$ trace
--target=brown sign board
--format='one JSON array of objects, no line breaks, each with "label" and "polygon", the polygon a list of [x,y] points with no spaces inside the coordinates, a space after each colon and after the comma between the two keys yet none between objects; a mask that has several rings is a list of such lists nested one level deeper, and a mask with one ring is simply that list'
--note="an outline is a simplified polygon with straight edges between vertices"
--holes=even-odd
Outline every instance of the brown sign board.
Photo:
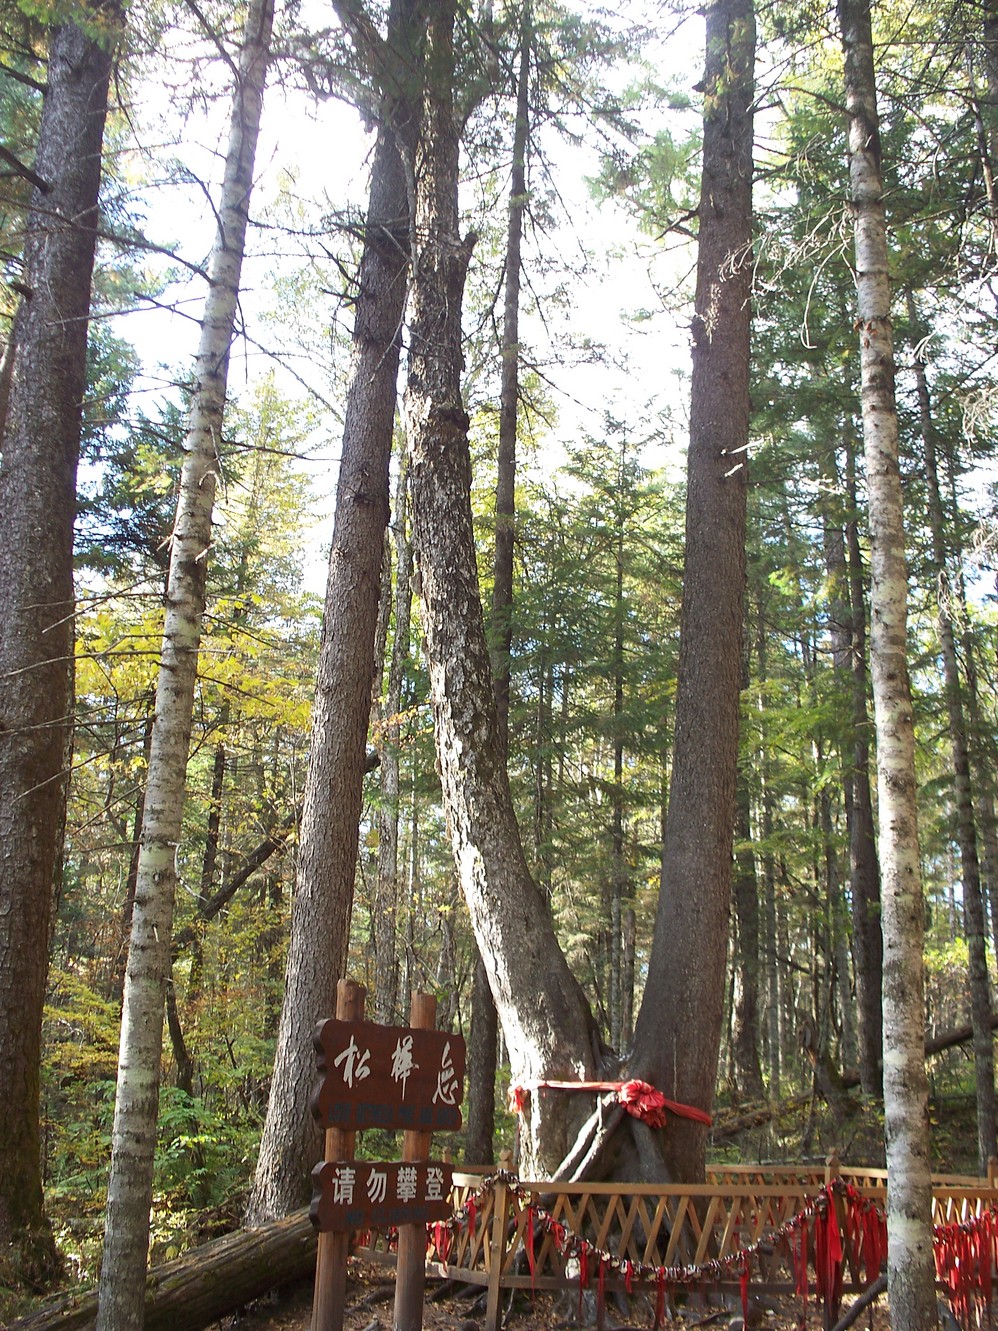
[{"label": "brown sign board", "polygon": [[449,1219],[453,1211],[451,1197],[452,1169],[449,1164],[433,1161],[414,1163],[387,1163],[352,1160],[317,1164],[312,1171],[313,1193],[309,1217],[320,1232],[392,1227]]},{"label": "brown sign board", "polygon": [[311,1098],[312,1111],[321,1126],[355,1130],[373,1128],[418,1130],[426,1132],[457,1130],[462,1126],[461,1106],[465,1063],[464,1038],[441,1031],[386,1026],[360,1021],[347,1022],[331,1018],[318,1023],[314,1036],[320,1079]]}]

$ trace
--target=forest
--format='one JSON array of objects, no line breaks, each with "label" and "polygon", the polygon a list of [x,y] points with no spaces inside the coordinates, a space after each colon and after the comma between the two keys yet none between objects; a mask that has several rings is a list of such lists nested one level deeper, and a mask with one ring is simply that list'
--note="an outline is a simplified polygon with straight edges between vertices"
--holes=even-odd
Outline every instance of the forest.
[{"label": "forest", "polygon": [[[322,1140],[309,1111],[315,1022],[333,1012],[338,978],[362,982],[371,1019],[404,1024],[413,991],[436,995],[439,1027],[467,1037],[468,1076],[457,1158],[485,1165],[510,1145],[527,1177],[696,1181],[710,1158],[848,1158],[887,1165],[890,1316],[906,1328],[935,1326],[929,1168],[943,1159],[984,1175],[996,1149],[992,990],[998,935],[995,415],[998,401],[998,0],[630,0],[615,8],[545,0],[244,0],[1,0],[0,42],[0,1318],[60,1285],[100,1283],[99,1331],[141,1326],[145,1269],[223,1228],[264,1225],[306,1204]],[[592,1088],[630,1081],[680,1106],[660,1131]]]}]

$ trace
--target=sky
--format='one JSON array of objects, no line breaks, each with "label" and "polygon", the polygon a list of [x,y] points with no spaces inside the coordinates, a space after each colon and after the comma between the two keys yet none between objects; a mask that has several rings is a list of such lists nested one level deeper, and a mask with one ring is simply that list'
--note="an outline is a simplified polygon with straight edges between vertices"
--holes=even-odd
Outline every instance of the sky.
[{"label": "sky", "polygon": [[[558,419],[535,464],[551,471],[580,437],[601,435],[608,415],[646,444],[645,465],[676,467],[685,442],[686,382],[689,365],[688,313],[667,311],[655,293],[690,268],[690,255],[670,256],[657,240],[642,233],[624,205],[594,201],[587,181],[600,167],[592,146],[571,143],[547,131],[543,144],[560,199],[543,242],[548,265],[529,267],[537,249],[527,241],[525,281],[539,297],[534,310],[524,308],[520,336],[541,365]],[[342,348],[331,357],[330,316],[346,328],[347,313],[317,306],[314,290],[296,313],[291,295],[308,252],[315,279],[329,291],[341,281],[314,239],[281,233],[288,224],[310,231],[336,213],[362,212],[366,202],[368,155],[374,143],[353,108],[340,101],[318,101],[275,73],[268,82],[252,206],[255,221],[243,273],[242,309],[250,337],[235,346],[230,369],[230,399],[273,368],[289,397],[313,392],[319,418],[309,468],[319,498],[309,566],[320,568],[329,536],[347,358]],[[219,61],[195,74],[206,94],[181,123],[176,110],[185,101],[184,61],[177,59],[178,87],[158,71],[136,87],[133,102],[143,119],[139,142],[171,144],[133,157],[136,195],[147,213],[150,238],[194,264],[204,264],[213,239],[214,223],[209,195],[217,196],[228,118],[224,68]],[[176,279],[152,307],[119,319],[118,332],[136,347],[144,367],[139,391],[153,401],[169,392],[176,375],[193,363],[204,280],[172,264]],[[702,62],[702,24],[691,22],[647,53],[658,75],[680,70],[680,86],[696,83]],[[174,176],[173,183],[150,191],[145,179],[150,170],[157,176]],[[572,352],[582,341],[601,348],[595,361]],[[495,224],[505,226],[506,189],[501,186]],[[563,282],[568,298],[560,303],[549,293]],[[168,271],[167,260],[152,257],[153,271]],[[531,179],[539,190],[547,185],[536,166]],[[260,348],[284,344],[276,360]],[[634,2],[627,9],[648,18],[647,7]],[[168,166],[171,158],[183,164],[182,179]],[[207,97],[213,79],[222,95]]]}]

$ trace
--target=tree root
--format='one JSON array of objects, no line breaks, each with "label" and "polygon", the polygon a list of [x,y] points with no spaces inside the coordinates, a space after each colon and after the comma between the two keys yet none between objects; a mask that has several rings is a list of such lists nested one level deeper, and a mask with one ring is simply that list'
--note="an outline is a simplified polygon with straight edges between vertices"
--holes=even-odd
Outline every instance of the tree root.
[{"label": "tree root", "polygon": [[552,1182],[577,1182],[592,1175],[596,1162],[623,1118],[624,1108],[619,1103],[600,1097],[594,1111],[583,1124],[571,1148],[552,1175]]}]

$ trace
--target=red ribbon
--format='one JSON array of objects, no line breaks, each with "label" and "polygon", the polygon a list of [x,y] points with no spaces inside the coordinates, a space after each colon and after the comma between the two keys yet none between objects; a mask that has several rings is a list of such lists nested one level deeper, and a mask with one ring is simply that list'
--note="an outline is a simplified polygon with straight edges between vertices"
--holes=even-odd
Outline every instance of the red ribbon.
[{"label": "red ribbon", "polygon": [[800,1295],[802,1302],[802,1325],[806,1323],[807,1316],[808,1284],[807,1254],[808,1244],[808,1227],[805,1219],[798,1228],[799,1244],[795,1243],[791,1234],[791,1253],[795,1270],[796,1280],[796,1293]]},{"label": "red ribbon", "polygon": [[665,1111],[711,1126],[712,1117],[704,1110],[667,1099],[663,1094],[648,1083],[637,1079],[623,1081],[587,1081],[575,1082],[552,1080],[536,1080],[510,1086],[509,1105],[513,1112],[522,1113],[525,1107],[526,1096],[529,1091],[542,1088],[596,1092],[615,1092],[619,1103],[632,1115],[653,1128],[663,1128],[666,1124]]},{"label": "red ribbon", "polygon": [[441,1220],[433,1224],[433,1243],[445,1275],[450,1246],[451,1236],[449,1227]]},{"label": "red ribbon", "polygon": [[995,1256],[996,1240],[996,1217],[992,1210],[964,1223],[937,1227],[934,1233],[933,1248],[937,1273],[946,1290],[954,1317],[965,1329],[971,1325],[979,1302],[990,1301],[993,1286],[992,1265]]},{"label": "red ribbon", "polygon": [[751,1265],[749,1257],[746,1252],[742,1259],[739,1277],[741,1301],[743,1318],[743,1328],[748,1328],[749,1323],[748,1314],[748,1291],[751,1272]]},{"label": "red ribbon", "polygon": [[665,1280],[665,1269],[660,1267],[658,1271],[656,1300],[654,1324],[654,1331],[658,1331],[662,1321],[664,1312],[666,1283]]},{"label": "red ribbon", "polygon": [[583,1293],[589,1282],[589,1265],[588,1261],[589,1251],[589,1245],[582,1240],[579,1251],[579,1321],[582,1322],[583,1302]]}]

